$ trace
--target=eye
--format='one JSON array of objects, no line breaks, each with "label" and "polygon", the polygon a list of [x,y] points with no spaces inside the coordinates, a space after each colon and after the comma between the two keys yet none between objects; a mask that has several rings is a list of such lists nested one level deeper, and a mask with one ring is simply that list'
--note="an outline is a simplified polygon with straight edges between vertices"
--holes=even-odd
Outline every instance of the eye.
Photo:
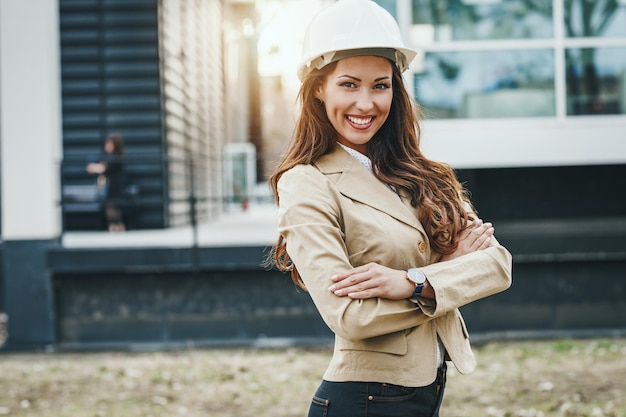
[{"label": "eye", "polygon": [[348,81],[346,81],[340,84],[341,87],[351,88],[355,88],[357,87],[355,83]]},{"label": "eye", "polygon": [[387,89],[391,88],[391,85],[388,83],[379,83],[374,86],[374,89]]}]

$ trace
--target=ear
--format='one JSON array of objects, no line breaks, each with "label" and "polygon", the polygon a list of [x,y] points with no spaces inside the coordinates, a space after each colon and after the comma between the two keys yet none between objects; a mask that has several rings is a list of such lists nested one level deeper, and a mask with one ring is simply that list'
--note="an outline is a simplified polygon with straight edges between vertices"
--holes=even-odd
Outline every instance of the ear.
[{"label": "ear", "polygon": [[319,87],[315,93],[314,96],[320,103],[324,103],[324,98],[323,91],[322,87]]}]

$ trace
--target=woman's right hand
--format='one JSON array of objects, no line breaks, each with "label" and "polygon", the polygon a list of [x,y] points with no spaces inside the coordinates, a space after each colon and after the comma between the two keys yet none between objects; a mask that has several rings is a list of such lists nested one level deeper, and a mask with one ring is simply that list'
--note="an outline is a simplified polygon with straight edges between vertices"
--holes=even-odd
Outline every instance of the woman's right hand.
[{"label": "woman's right hand", "polygon": [[457,249],[451,254],[442,256],[441,261],[449,260],[480,250],[488,248],[492,237],[494,233],[494,229],[491,223],[484,223],[481,219],[477,219],[470,222],[467,228],[462,231],[459,236],[459,243]]}]

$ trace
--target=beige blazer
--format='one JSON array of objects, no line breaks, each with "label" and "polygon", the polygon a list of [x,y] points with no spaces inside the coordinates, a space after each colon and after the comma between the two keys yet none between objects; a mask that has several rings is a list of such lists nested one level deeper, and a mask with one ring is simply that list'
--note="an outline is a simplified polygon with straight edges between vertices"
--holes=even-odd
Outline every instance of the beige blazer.
[{"label": "beige blazer", "polygon": [[[466,327],[458,307],[507,289],[511,283],[511,254],[494,239],[489,248],[445,262],[437,262],[440,256],[432,252],[424,230],[406,196],[399,197],[338,145],[333,152],[323,157],[313,165],[299,165],[284,173],[278,184],[279,202],[279,232],[286,239],[287,251],[298,270],[322,318],[335,335],[334,354],[323,378],[330,381],[360,381],[381,382],[406,386],[425,386],[435,381],[437,365],[437,334],[442,341],[448,356],[460,373],[468,373],[474,370],[476,364]],[[417,305],[408,300],[393,300],[378,298],[359,300],[336,296],[328,291],[332,275],[373,261],[397,270],[420,266],[435,291],[436,300],[419,299]]]}]

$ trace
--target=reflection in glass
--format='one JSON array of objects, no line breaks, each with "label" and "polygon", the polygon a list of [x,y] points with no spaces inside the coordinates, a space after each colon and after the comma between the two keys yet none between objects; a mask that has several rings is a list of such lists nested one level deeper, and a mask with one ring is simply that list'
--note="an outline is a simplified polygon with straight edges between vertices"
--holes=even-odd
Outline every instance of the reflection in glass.
[{"label": "reflection in glass", "polygon": [[426,53],[423,71],[415,74],[415,97],[424,108],[428,118],[487,118],[510,117],[538,117],[555,115],[553,50],[517,50],[512,51],[443,52]]},{"label": "reflection in glass", "polygon": [[567,36],[572,37],[613,37],[626,36],[626,2],[622,0],[564,0],[564,22]]},{"label": "reflection in glass", "polygon": [[549,38],[553,36],[552,13],[552,1],[544,0],[510,0],[488,1],[448,0],[412,0],[413,12],[413,27],[411,35],[411,40],[414,46],[421,46],[422,42],[443,41],[507,39]]},{"label": "reflection in glass", "polygon": [[626,48],[608,47],[604,48],[566,49],[567,113],[571,115],[608,114],[626,114]]}]

